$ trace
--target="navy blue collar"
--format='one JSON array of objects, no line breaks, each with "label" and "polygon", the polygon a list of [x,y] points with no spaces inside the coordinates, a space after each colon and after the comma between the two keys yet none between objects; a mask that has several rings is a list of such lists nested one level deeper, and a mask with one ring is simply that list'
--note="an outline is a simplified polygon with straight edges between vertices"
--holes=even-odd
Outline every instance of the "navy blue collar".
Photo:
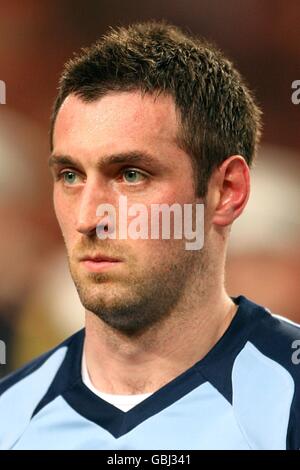
[{"label": "navy blue collar", "polygon": [[116,407],[97,396],[82,382],[81,367],[85,330],[81,330],[70,338],[63,344],[68,346],[67,354],[58,372],[47,393],[40,402],[33,414],[37,414],[41,409],[58,396],[61,395],[74,410],[87,419],[99,425],[117,438],[127,433],[145,420],[166,408],[205,382],[209,382],[231,403],[232,399],[231,376],[232,365],[237,355],[246,343],[251,331],[263,317],[266,313],[264,309],[248,300],[243,295],[232,299],[238,306],[237,312],[228,329],[206,356],[191,367],[130,410],[125,412]]}]

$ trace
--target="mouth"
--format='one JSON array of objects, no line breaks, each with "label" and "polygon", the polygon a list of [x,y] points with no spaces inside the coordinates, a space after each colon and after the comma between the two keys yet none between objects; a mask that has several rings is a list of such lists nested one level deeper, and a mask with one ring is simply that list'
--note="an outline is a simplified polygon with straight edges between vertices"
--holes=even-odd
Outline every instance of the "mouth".
[{"label": "mouth", "polygon": [[101,254],[96,254],[98,255],[89,256],[89,255],[85,256],[80,259],[80,263],[89,271],[94,272],[101,272],[101,271],[113,268],[123,262],[119,259],[114,258],[106,256]]}]

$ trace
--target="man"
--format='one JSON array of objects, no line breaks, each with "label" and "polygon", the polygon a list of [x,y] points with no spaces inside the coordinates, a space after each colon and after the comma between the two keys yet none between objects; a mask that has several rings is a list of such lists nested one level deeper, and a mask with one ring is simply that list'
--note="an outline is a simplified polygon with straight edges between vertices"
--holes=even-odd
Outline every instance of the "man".
[{"label": "man", "polygon": [[[86,328],[2,382],[0,404],[2,449],[296,449],[300,446],[299,397],[300,375],[293,347],[300,338],[298,327],[273,316],[264,308],[243,297],[231,298],[224,289],[224,264],[230,227],[246,206],[249,194],[249,169],[255,153],[260,131],[260,112],[239,74],[222,54],[206,43],[183,34],[178,28],[154,22],[116,29],[68,62],[63,72],[52,118],[50,167],[54,177],[54,206],[66,245],[71,273],[86,313]],[[156,204],[193,208],[193,216],[204,203],[204,245],[199,249],[187,249],[185,237],[122,237],[119,231],[121,204],[126,199],[129,217],[126,228],[131,224],[137,206],[150,210]],[[108,207],[118,208],[119,218],[113,218]]]}]

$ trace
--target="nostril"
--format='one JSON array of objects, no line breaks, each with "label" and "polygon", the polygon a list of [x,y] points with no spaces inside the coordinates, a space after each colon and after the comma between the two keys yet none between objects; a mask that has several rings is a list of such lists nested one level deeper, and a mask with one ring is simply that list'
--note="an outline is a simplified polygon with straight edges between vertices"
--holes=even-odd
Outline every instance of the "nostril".
[{"label": "nostril", "polygon": [[105,224],[100,223],[98,224],[97,225],[97,229],[103,231],[107,232],[109,228],[107,223]]},{"label": "nostril", "polygon": [[114,234],[115,230],[115,226],[112,220],[109,219],[111,218],[105,218],[105,220],[102,220],[99,224],[98,222],[96,230],[97,236],[101,239],[105,239],[109,236]]}]

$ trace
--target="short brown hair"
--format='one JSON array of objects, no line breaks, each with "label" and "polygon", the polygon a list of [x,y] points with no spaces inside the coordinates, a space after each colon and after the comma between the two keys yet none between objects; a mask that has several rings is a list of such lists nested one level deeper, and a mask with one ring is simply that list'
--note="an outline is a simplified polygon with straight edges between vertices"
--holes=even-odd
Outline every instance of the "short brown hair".
[{"label": "short brown hair", "polygon": [[194,168],[198,197],[206,194],[208,182],[213,170],[231,155],[237,154],[242,155],[250,167],[255,155],[261,127],[261,113],[251,93],[233,64],[217,49],[206,41],[182,32],[179,28],[163,22],[151,21],[113,29],[89,48],[85,48],[66,63],[59,84],[59,91],[54,106],[51,122],[51,147],[55,120],[60,107],[67,96],[73,93],[85,101],[93,101],[111,91],[124,91],[139,90],[143,93],[167,93],[172,96],[182,118],[178,138],[179,145],[191,156]]}]

